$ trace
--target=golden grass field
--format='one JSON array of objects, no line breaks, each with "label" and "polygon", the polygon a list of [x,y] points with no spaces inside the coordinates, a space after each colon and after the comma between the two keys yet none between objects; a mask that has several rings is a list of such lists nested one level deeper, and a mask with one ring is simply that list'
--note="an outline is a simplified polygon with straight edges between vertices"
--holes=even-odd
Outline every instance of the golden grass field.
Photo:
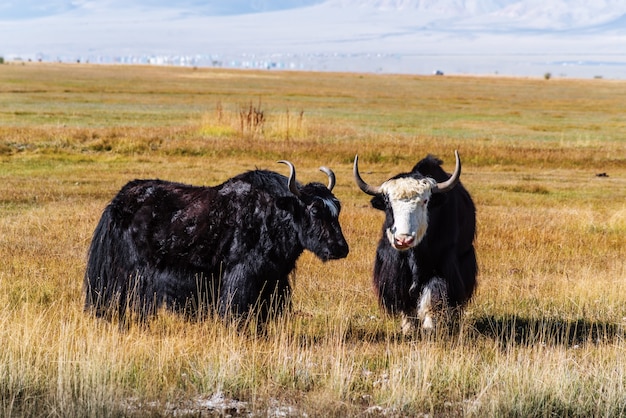
[{"label": "golden grass field", "polygon": [[[217,69],[24,63],[0,66],[0,416],[82,417],[87,416],[384,416],[439,417],[531,416],[610,417],[626,414],[626,81],[473,77],[436,77],[322,73],[233,71]],[[323,263],[307,252],[300,258],[294,283],[293,311],[269,325],[267,335],[239,332],[216,319],[193,322],[165,312],[145,326],[133,325],[126,331],[83,312],[82,280],[90,238],[104,206],[127,181],[137,178],[157,178],[213,186],[240,172],[258,167],[288,173],[277,159],[289,159],[297,166],[299,181],[327,181],[317,168],[326,164],[338,174],[335,194],[343,203],[341,222],[351,250],[347,259]],[[478,291],[466,311],[458,334],[403,338],[397,319],[383,315],[371,289],[372,263],[383,215],[369,207],[369,198],[355,187],[351,173],[353,156],[358,152],[363,176],[373,184],[408,169],[429,152],[441,157],[448,172],[454,168],[453,150],[458,149],[463,162],[462,180],[476,202],[478,227],[476,246],[480,268]]]}]

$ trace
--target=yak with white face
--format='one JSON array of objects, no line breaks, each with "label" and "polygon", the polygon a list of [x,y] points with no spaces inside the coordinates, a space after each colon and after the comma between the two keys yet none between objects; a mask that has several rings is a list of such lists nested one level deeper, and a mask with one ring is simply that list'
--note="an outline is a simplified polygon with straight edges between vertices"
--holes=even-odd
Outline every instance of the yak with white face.
[{"label": "yak with white face", "polygon": [[461,166],[459,155],[455,151],[456,167],[451,177],[441,168],[441,161],[430,155],[416,164],[411,172],[399,174],[377,186],[368,185],[359,175],[357,155],[354,162],[354,175],[356,183],[363,192],[373,196],[371,202],[373,207],[386,212],[382,235],[378,245],[374,269],[374,283],[381,304],[388,312],[401,314],[403,318],[403,331],[409,332],[420,322],[423,329],[431,330],[439,318],[444,317],[452,310],[458,311],[471,299],[476,283],[477,266],[473,243],[475,232],[475,207],[469,194],[460,182]]}]

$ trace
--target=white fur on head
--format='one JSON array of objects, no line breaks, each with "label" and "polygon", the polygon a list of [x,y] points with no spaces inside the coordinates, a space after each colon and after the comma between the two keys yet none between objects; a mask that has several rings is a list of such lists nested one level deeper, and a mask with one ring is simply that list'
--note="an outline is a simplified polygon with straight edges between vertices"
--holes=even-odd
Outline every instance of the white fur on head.
[{"label": "white fur on head", "polygon": [[430,198],[432,188],[436,185],[436,181],[430,178],[417,179],[408,177],[388,180],[381,185],[380,191],[386,195],[393,211],[394,224],[386,230],[387,237],[394,248],[404,250],[414,247],[422,240],[426,232],[428,224],[427,203]]}]

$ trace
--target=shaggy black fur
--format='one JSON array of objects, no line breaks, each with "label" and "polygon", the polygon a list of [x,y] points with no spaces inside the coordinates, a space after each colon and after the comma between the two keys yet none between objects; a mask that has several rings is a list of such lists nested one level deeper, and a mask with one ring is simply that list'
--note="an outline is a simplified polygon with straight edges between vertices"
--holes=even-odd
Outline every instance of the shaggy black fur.
[{"label": "shaggy black fur", "polygon": [[[465,305],[472,296],[476,285],[477,263],[473,243],[476,229],[475,206],[468,192],[460,182],[447,193],[433,194],[428,205],[428,226],[426,234],[422,241],[415,247],[406,251],[399,251],[392,247],[384,232],[393,222],[393,214],[385,196],[375,196],[371,201],[373,207],[386,212],[386,219],[383,225],[383,232],[377,248],[374,270],[374,284],[381,304],[388,312],[412,314],[415,310],[423,286],[433,277],[443,278],[447,282],[449,303],[452,308]],[[410,173],[399,174],[393,178],[408,177],[420,178],[429,177],[441,183],[450,177],[441,167],[442,161],[430,155],[415,165]]]},{"label": "shaggy black fur", "polygon": [[[134,180],[125,185],[105,209],[93,235],[84,281],[85,307],[100,316],[109,317],[114,313],[123,319],[128,309],[142,318],[155,313],[160,306],[193,315],[206,315],[213,308],[223,317],[231,315],[238,318],[253,311],[263,323],[271,312],[279,312],[288,305],[291,291],[289,276],[304,248],[312,251],[323,261],[347,257],[348,247],[338,221],[339,202],[327,187],[320,183],[298,184],[299,198],[289,191],[287,177],[271,171],[256,170],[241,174],[215,187],[198,187],[158,180]],[[334,202],[336,213],[331,212],[332,207],[324,202]]]}]

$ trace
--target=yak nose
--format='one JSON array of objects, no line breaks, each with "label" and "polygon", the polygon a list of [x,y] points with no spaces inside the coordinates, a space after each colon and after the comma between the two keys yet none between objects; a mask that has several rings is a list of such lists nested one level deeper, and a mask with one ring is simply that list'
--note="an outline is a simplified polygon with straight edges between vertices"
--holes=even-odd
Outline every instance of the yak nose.
[{"label": "yak nose", "polygon": [[340,245],[335,247],[331,250],[326,252],[326,253],[323,258],[325,260],[336,260],[346,258],[349,252],[349,248],[347,244],[347,243],[344,245]]},{"label": "yak nose", "polygon": [[394,236],[395,245],[394,246],[399,249],[404,249],[408,248],[412,246],[415,240],[415,235],[414,235],[400,234],[402,235]]},{"label": "yak nose", "polygon": [[337,258],[346,258],[349,252],[349,247],[346,241],[345,240],[340,243],[339,242],[338,248],[336,252]]}]

